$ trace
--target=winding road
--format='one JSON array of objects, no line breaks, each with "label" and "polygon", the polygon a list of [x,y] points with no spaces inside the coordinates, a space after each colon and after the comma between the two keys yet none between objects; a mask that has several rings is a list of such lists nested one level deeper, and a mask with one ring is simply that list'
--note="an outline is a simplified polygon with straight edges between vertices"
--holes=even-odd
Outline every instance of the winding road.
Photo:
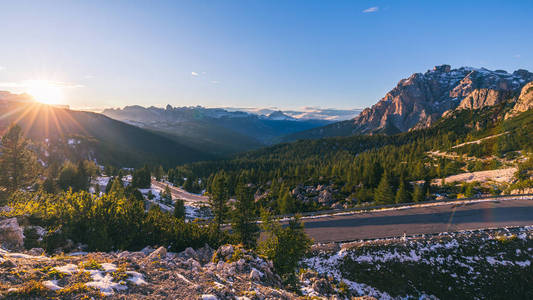
[{"label": "winding road", "polygon": [[305,230],[317,243],[352,241],[362,239],[368,239],[398,237],[405,235],[430,234],[453,231],[482,229],[487,228],[497,228],[509,226],[520,226],[533,225],[533,198],[529,197],[529,200],[523,199],[489,201],[421,207],[415,207],[404,209],[363,212],[345,215],[322,216],[318,218],[305,219]]},{"label": "winding road", "polygon": [[[478,229],[533,225],[533,196],[511,196],[504,199],[500,199],[466,202],[437,203],[436,205],[417,206],[399,209],[378,210],[352,213],[314,216],[303,218],[306,232],[318,243],[353,241],[363,239],[370,239],[396,237],[400,237],[404,235],[431,234],[464,230],[474,230]],[[179,198],[191,203],[208,204],[208,197],[190,193],[182,189],[169,185],[173,198]],[[167,184],[153,180],[152,185],[163,190]]]},{"label": "winding road", "polygon": [[[190,193],[180,188],[172,186],[173,185],[168,184],[170,190],[172,195],[173,199],[181,199],[183,200],[187,203],[200,203],[207,204],[209,201],[208,197],[206,196]],[[154,186],[160,189],[164,190],[167,185],[166,183],[161,182],[154,180],[152,180],[152,186]]]}]

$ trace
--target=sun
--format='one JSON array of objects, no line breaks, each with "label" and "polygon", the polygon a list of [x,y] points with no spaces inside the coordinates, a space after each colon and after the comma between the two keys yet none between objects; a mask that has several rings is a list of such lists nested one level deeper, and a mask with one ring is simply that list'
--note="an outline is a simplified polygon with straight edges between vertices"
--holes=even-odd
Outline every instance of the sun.
[{"label": "sun", "polygon": [[28,88],[27,92],[34,97],[36,101],[46,104],[61,104],[64,99],[64,92],[62,86],[52,81],[44,80],[28,80],[26,83]]}]

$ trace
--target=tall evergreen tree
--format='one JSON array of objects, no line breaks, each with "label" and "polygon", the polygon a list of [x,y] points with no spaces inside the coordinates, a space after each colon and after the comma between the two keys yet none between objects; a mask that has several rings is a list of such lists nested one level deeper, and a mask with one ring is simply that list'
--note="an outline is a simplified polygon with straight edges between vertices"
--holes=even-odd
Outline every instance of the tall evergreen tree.
[{"label": "tall evergreen tree", "polygon": [[374,200],[376,204],[381,205],[385,204],[389,204],[393,202],[395,197],[390,184],[389,181],[387,172],[384,172],[382,176],[379,184],[374,193]]},{"label": "tall evergreen tree", "polygon": [[166,204],[171,205],[172,203],[172,196],[171,191],[168,185],[166,185],[164,190],[162,194],[161,195],[162,201]]},{"label": "tall evergreen tree", "polygon": [[21,188],[29,187],[37,179],[38,167],[37,161],[35,156],[29,149],[29,142],[23,136],[21,128],[17,125],[11,125],[1,140],[0,151],[0,190],[4,189],[9,194]]},{"label": "tall evergreen tree", "polygon": [[409,193],[407,189],[406,188],[404,180],[402,179],[400,182],[400,184],[396,193],[395,199],[395,203],[406,203],[411,201]]},{"label": "tall evergreen tree", "polygon": [[133,173],[132,180],[132,186],[138,188],[150,188],[151,184],[151,173],[147,165],[142,168],[137,170]]},{"label": "tall evergreen tree", "polygon": [[174,211],[173,213],[176,218],[180,219],[184,219],[186,215],[185,205],[184,204],[184,200],[180,199],[176,199],[174,205]]},{"label": "tall evergreen tree", "polygon": [[280,190],[280,195],[278,199],[278,204],[279,210],[281,214],[289,214],[294,213],[296,208],[295,199],[291,196],[289,190],[286,188],[282,188],[284,189]]},{"label": "tall evergreen tree", "polygon": [[232,223],[232,228],[235,233],[237,240],[247,248],[255,248],[259,234],[259,227],[255,221],[255,208],[254,193],[252,187],[248,185],[245,178],[241,174],[236,189],[236,195],[237,201],[235,206],[236,208],[233,214]]},{"label": "tall evergreen tree", "polygon": [[225,220],[227,213],[227,201],[229,200],[228,183],[228,179],[226,174],[223,170],[214,175],[213,181],[210,188],[211,192],[209,196],[211,204],[212,209],[214,214],[214,220],[218,231]]},{"label": "tall evergreen tree", "polygon": [[414,189],[413,196],[413,201],[416,202],[421,202],[425,200],[425,194],[421,185],[417,184]]}]

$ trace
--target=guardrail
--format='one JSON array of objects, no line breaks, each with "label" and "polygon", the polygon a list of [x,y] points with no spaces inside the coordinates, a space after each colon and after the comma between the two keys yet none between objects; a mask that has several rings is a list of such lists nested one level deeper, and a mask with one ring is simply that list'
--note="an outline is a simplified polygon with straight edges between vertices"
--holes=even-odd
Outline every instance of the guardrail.
[{"label": "guardrail", "polygon": [[518,198],[526,200],[533,200],[533,194],[516,194],[514,195],[501,195],[481,197],[460,198],[436,200],[419,202],[401,203],[395,204],[391,204],[372,206],[367,206],[350,208],[344,209],[334,209],[309,212],[297,213],[293,214],[279,215],[274,216],[274,218],[280,219],[293,217],[297,215],[304,217],[316,216],[333,214],[354,212],[361,211],[377,210],[382,209],[400,207],[407,207],[425,204],[443,203],[450,202],[468,201],[479,200],[495,200],[508,198],[510,200],[514,200]]}]

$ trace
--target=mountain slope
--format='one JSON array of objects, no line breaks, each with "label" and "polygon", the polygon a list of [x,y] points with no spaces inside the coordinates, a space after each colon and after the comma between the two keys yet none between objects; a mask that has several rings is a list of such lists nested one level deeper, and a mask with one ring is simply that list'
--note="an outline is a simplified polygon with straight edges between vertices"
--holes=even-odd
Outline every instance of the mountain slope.
[{"label": "mountain slope", "polygon": [[129,106],[119,109],[107,109],[103,111],[106,116],[141,127],[157,131],[163,132],[180,140],[185,140],[194,147],[203,149],[217,155],[226,155],[259,148],[276,142],[279,137],[296,132],[303,131],[330,123],[329,121],[319,120],[298,120],[280,112],[274,112],[267,116],[261,116],[240,111],[229,111],[217,108],[189,107],[174,107],[167,105],[165,109],[153,107]]},{"label": "mountain slope", "polygon": [[457,109],[478,109],[488,106],[492,106],[517,96],[524,85],[533,80],[533,73],[523,70],[517,70],[511,74],[501,70],[491,71],[483,68],[479,69],[468,67],[453,69],[448,65],[442,65],[424,73],[416,73],[405,79],[400,80],[396,87],[389,92],[378,102],[370,108],[366,108],[361,114],[351,120],[337,123],[295,134],[285,138],[286,141],[304,138],[316,138],[332,136],[344,136],[359,133],[392,133],[403,132],[413,129],[428,127],[441,117],[447,111]]},{"label": "mountain slope", "polygon": [[101,114],[89,112],[69,110],[33,102],[0,101],[0,131],[4,130],[12,123],[16,123],[22,127],[25,134],[34,141],[41,142],[67,142],[71,144],[81,144],[77,147],[87,147],[86,151],[100,163],[109,163],[121,166],[133,167],[142,165],[146,163],[158,163],[169,166],[200,160],[212,159],[212,156],[159,134],[111,119]]}]

